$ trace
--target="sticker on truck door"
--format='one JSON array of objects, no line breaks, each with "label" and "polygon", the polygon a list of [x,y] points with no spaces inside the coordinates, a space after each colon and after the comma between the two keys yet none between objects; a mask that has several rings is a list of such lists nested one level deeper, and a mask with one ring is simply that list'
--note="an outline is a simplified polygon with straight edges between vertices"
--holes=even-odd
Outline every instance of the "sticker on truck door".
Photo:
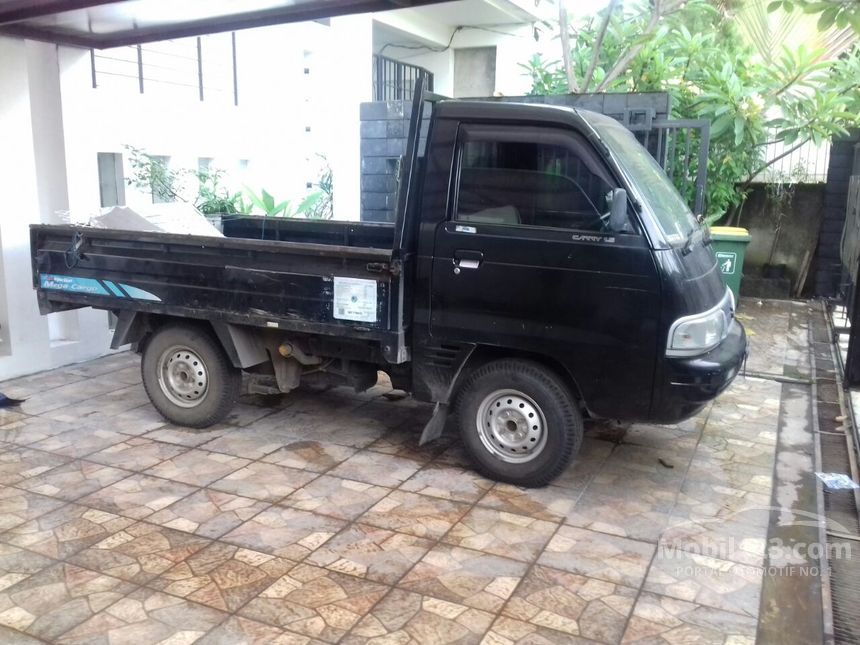
[{"label": "sticker on truck door", "polygon": [[352,278],[334,277],[333,316],[337,319],[365,322],[377,322],[377,284],[375,280]]}]

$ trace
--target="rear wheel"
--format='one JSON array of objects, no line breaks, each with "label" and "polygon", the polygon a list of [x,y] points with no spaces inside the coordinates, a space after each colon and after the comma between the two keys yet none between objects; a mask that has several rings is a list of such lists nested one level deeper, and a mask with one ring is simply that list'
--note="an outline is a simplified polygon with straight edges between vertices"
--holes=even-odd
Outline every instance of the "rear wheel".
[{"label": "rear wheel", "polygon": [[583,432],[582,418],[567,387],[555,373],[534,361],[507,359],[492,362],[478,369],[466,379],[458,398],[458,416],[462,439],[477,469],[493,479],[523,486],[543,486],[563,472],[579,449]]},{"label": "rear wheel", "polygon": [[204,328],[188,324],[171,324],[159,329],[144,347],[141,365],[143,384],[152,403],[165,418],[178,425],[199,428],[208,427],[224,419],[230,411],[239,395],[241,386],[241,371],[233,367],[220,345]]}]

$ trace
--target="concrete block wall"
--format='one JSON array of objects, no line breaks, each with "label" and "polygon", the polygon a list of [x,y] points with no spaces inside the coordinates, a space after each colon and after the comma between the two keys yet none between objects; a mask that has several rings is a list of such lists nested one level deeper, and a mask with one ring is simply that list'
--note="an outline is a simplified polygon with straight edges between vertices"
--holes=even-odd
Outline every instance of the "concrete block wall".
[{"label": "concrete block wall", "polygon": [[411,110],[411,102],[400,101],[362,103],[360,108],[361,158],[361,220],[368,222],[393,222],[395,217],[397,193],[397,184],[401,157],[405,154]]},{"label": "concrete block wall", "polygon": [[[360,112],[361,144],[361,220],[368,222],[393,222],[395,217],[400,158],[405,155],[412,101],[380,101],[361,104]],[[635,132],[643,133],[651,130],[651,120],[668,120],[671,106],[669,95],[664,93],[642,93],[638,94],[601,94],[500,97],[481,99],[558,105],[592,110],[613,117]],[[426,142],[427,124],[426,118],[422,124],[419,153]],[[656,149],[657,137],[650,137],[649,150],[658,158],[661,152]]]}]

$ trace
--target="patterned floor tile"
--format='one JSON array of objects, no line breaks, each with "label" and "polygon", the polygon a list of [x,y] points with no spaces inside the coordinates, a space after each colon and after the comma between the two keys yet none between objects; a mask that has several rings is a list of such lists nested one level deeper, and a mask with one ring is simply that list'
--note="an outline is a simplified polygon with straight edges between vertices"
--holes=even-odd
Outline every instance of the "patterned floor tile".
[{"label": "patterned floor tile", "polygon": [[188,644],[196,641],[224,620],[226,616],[223,612],[159,592],[147,589],[138,589],[63,635],[56,643],[60,645],[140,645],[146,643],[156,643],[175,645]]},{"label": "patterned floor tile", "polygon": [[129,526],[134,520],[103,511],[75,504],[69,504],[11,529],[1,536],[4,541],[51,558],[64,559],[112,534]]},{"label": "patterned floor tile", "polygon": [[263,458],[264,462],[274,463],[278,465],[320,473],[326,472],[354,454],[356,450],[348,447],[326,442],[310,441],[294,441]]},{"label": "patterned floor tile", "polygon": [[295,566],[295,562],[267,554],[220,542],[211,544],[178,564],[149,583],[150,587],[228,612],[235,611],[265,589]]},{"label": "patterned floor tile", "polygon": [[757,624],[754,618],[650,593],[644,591],[637,601],[622,641],[624,643],[662,644],[693,643],[707,645],[754,645]]},{"label": "patterned floor tile", "polygon": [[440,454],[454,441],[452,436],[444,436],[419,447],[420,433],[413,430],[404,428],[388,432],[368,446],[367,449],[372,451],[410,459],[421,462],[428,462]]},{"label": "patterned floor tile", "polygon": [[581,492],[601,469],[604,463],[615,447],[614,443],[585,436],[581,445],[579,452],[570,466],[552,482],[553,485],[569,489],[575,492]]},{"label": "patterned floor tile", "polygon": [[429,540],[357,523],[351,525],[308,556],[307,563],[327,568],[331,570],[388,584],[395,584],[434,544]]},{"label": "patterned floor tile", "polygon": [[446,542],[463,547],[475,549],[526,562],[534,560],[555,532],[557,524],[525,516],[487,508],[475,507],[454,526],[444,538]]},{"label": "patterned floor tile", "polygon": [[393,419],[383,420],[361,416],[355,408],[362,401],[341,397],[311,397],[309,410],[298,409],[300,404],[294,403],[288,408],[265,418],[258,425],[261,430],[271,430],[285,438],[285,443],[298,440],[331,443],[357,449],[365,448],[388,431],[393,426],[388,425]]},{"label": "patterned floor tile", "polygon": [[758,617],[763,570],[759,568],[696,554],[691,554],[680,551],[659,549],[644,584],[644,590],[690,602],[754,617]]},{"label": "patterned floor tile", "polygon": [[363,451],[354,455],[333,469],[329,474],[344,478],[391,487],[398,486],[411,476],[423,465],[419,462],[400,457],[367,451]]},{"label": "patterned floor tile", "polygon": [[75,424],[70,424],[40,417],[26,416],[13,422],[3,424],[0,428],[0,441],[6,442],[18,445],[27,445],[35,443],[49,437],[55,436],[76,428]]},{"label": "patterned floor tile", "polygon": [[7,645],[41,645],[45,642],[38,639],[27,635],[19,631],[0,625],[0,643]]},{"label": "patterned floor tile", "polygon": [[301,510],[311,511],[345,520],[352,520],[358,517],[390,492],[390,489],[362,482],[325,475],[324,474],[293,493],[280,503]]},{"label": "patterned floor tile", "polygon": [[479,501],[478,505],[500,511],[525,515],[534,518],[554,522],[560,522],[564,520],[573,507],[579,495],[569,489],[553,486],[549,486],[542,488],[524,488],[502,483],[496,483],[484,497]]},{"label": "patterned floor tile", "polygon": [[450,529],[465,513],[469,507],[464,504],[401,491],[393,491],[361,516],[360,521],[371,525],[432,539],[438,539]]},{"label": "patterned floor tile", "polygon": [[94,614],[115,602],[134,589],[133,585],[116,578],[68,564],[58,563],[0,593],[0,623],[46,640],[52,641],[66,631],[89,618]]},{"label": "patterned floor tile", "polygon": [[697,455],[691,463],[685,481],[707,483],[722,487],[769,495],[772,489],[773,469],[739,462],[730,462],[701,458]]},{"label": "patterned floor tile", "polygon": [[309,637],[290,632],[239,616],[231,616],[228,620],[217,627],[194,645],[250,645],[254,644],[267,645],[318,645],[324,642]]},{"label": "patterned floor tile", "polygon": [[277,502],[317,477],[316,473],[278,466],[274,464],[262,462],[253,462],[244,467],[211,484],[211,488],[264,501]]},{"label": "patterned floor tile", "polygon": [[111,430],[129,435],[138,436],[145,434],[163,426],[168,423],[149,402],[145,404],[112,417],[109,426]]},{"label": "patterned floor tile", "polygon": [[580,637],[527,622],[518,620],[504,616],[500,616],[495,621],[483,640],[481,645],[590,645],[594,642]]},{"label": "patterned floor tile", "polygon": [[71,557],[70,561],[80,566],[99,571],[109,575],[140,584],[144,583],[208,545],[210,541],[200,537],[154,525],[143,523],[137,523],[109,536]]},{"label": "patterned floor tile", "polygon": [[207,489],[197,492],[148,517],[147,521],[156,524],[210,538],[218,538],[266,508],[268,503],[219,491]]},{"label": "patterned floor tile", "polygon": [[186,452],[168,459],[148,470],[145,474],[157,476],[195,486],[205,486],[247,465],[249,460],[225,454],[197,449],[191,449]]},{"label": "patterned floor tile", "polygon": [[308,565],[300,564],[278,580],[239,611],[241,615],[322,640],[336,643],[388,592],[389,587],[378,583]]},{"label": "patterned floor tile", "polygon": [[[55,563],[51,559],[11,545],[0,542],[0,592],[40,571]],[[1,637],[0,642],[4,642]]]},{"label": "patterned floor tile", "polygon": [[724,437],[717,435],[704,435],[698,445],[696,455],[697,459],[709,459],[722,462],[735,462],[744,463],[767,469],[772,469],[775,458],[775,446],[766,445],[738,438]]},{"label": "patterned floor tile", "polygon": [[252,428],[231,428],[224,431],[221,436],[212,440],[205,445],[205,449],[254,460],[259,459],[277,450],[294,439],[272,430]]},{"label": "patterned floor tile", "polygon": [[694,553],[704,554],[726,560],[756,567],[763,566],[767,543],[767,528],[743,523],[713,519],[693,521],[683,517],[671,517],[668,525],[660,538],[660,548],[672,549]]},{"label": "patterned floor tile", "polygon": [[493,486],[493,482],[478,475],[473,469],[462,469],[444,464],[430,464],[421,469],[400,486],[401,490],[467,503],[474,503],[479,499]]},{"label": "patterned floor tile", "polygon": [[0,485],[13,485],[28,479],[42,474],[51,469],[69,462],[69,458],[23,447],[14,447],[0,453]]},{"label": "patterned floor tile", "polygon": [[130,475],[130,472],[112,467],[81,460],[76,460],[55,468],[41,475],[19,482],[16,486],[33,492],[68,501],[72,501],[116,482]]},{"label": "patterned floor tile", "polygon": [[197,489],[187,485],[139,474],[135,474],[80,499],[79,503],[137,519],[141,519],[164,508],[195,491]]},{"label": "patterned floor tile", "polygon": [[672,512],[673,516],[684,517],[696,522],[712,520],[717,521],[728,521],[755,526],[766,527],[770,523],[771,507],[771,494],[752,492],[690,480],[685,481]]},{"label": "patterned floor tile", "polygon": [[140,437],[125,437],[125,440],[106,449],[88,456],[88,460],[134,471],[143,471],[166,459],[172,458],[186,451],[184,447],[166,443],[154,441]]},{"label": "patterned floor tile", "polygon": [[622,635],[637,594],[635,589],[538,565],[530,571],[503,610],[503,614],[511,618],[545,628],[606,643],[618,643]]},{"label": "patterned floor tile", "polygon": [[412,643],[426,645],[470,645],[478,643],[493,621],[493,616],[487,612],[431,597],[398,589],[394,589],[363,618],[343,641],[344,645],[362,645],[372,643]]},{"label": "patterned floor tile", "polygon": [[43,439],[31,445],[32,448],[48,451],[54,454],[72,458],[79,458],[120,442],[127,437],[123,435],[106,429],[99,429],[91,427],[82,427]]},{"label": "patterned floor tile", "polygon": [[163,426],[145,434],[143,438],[188,447],[197,447],[212,440],[221,436],[225,430],[203,430],[186,428],[170,425],[163,425]]},{"label": "patterned floor tile", "polygon": [[0,486],[0,530],[8,529],[63,506],[65,502],[15,488]]},{"label": "patterned floor tile", "polygon": [[672,504],[654,503],[645,491],[639,498],[634,494],[626,494],[623,499],[607,494],[601,494],[589,488],[577,502],[565,520],[568,524],[582,528],[627,538],[656,543],[668,523]]},{"label": "patterned floor tile", "polygon": [[636,587],[641,585],[655,549],[655,545],[568,526],[562,526],[549,543],[538,560],[539,564],[618,584]]},{"label": "patterned floor tile", "polygon": [[276,506],[269,508],[222,537],[224,541],[292,560],[299,561],[318,548],[343,528],[345,522],[332,518],[290,508]]},{"label": "patterned floor tile", "polygon": [[134,384],[107,393],[46,412],[43,416],[69,422],[75,422],[84,418],[88,424],[99,425],[110,422],[112,416],[135,408],[147,402],[147,394],[139,384]]},{"label": "patterned floor tile", "polygon": [[398,584],[400,588],[494,613],[498,612],[519,583],[527,568],[525,563],[469,549],[440,544],[430,551]]}]

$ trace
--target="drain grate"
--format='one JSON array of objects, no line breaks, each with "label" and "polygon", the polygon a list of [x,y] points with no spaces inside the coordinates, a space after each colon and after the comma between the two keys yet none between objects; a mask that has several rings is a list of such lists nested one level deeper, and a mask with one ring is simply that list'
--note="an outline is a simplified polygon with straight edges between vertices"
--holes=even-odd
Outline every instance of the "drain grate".
[{"label": "drain grate", "polygon": [[[855,493],[849,490],[829,491],[825,488],[823,492],[824,510],[828,528],[829,572],[829,586],[831,602],[833,638],[836,644],[860,643],[860,612],[857,605],[860,600],[860,521]],[[838,380],[819,383],[817,390],[818,426],[818,438],[820,450],[820,466],[823,471],[852,474],[853,466],[849,452],[852,448],[849,432],[854,413],[842,406],[851,406],[850,397],[840,397],[841,374],[834,374]],[[834,368],[832,344],[830,360],[820,352],[816,352],[815,362],[821,376]],[[816,341],[819,337],[822,316],[815,316],[813,327]]]},{"label": "drain grate", "polygon": [[830,563],[830,583],[832,599],[834,638],[836,643],[855,644],[860,642],[860,613],[857,608],[858,599],[860,599],[860,542],[855,542],[852,546],[849,557],[832,559]]}]

